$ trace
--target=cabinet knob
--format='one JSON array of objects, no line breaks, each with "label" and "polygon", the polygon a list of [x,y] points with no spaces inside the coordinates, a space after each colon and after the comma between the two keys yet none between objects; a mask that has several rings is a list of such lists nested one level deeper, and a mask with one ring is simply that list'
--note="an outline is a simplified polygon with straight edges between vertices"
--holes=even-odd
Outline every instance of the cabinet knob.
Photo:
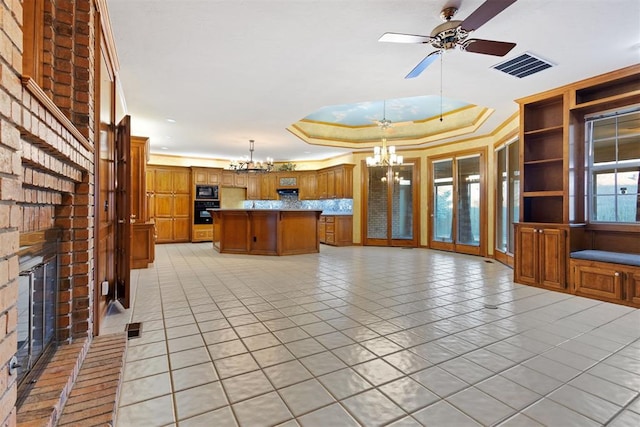
[{"label": "cabinet knob", "polygon": [[620,276],[620,272],[615,272],[614,275],[615,277],[619,277]]}]

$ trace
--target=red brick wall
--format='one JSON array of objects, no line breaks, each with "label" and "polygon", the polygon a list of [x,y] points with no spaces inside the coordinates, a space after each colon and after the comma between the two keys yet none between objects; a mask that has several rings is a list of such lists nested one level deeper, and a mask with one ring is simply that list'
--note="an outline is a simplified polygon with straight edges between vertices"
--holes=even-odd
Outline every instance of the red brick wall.
[{"label": "red brick wall", "polygon": [[[22,84],[22,1],[1,1],[0,54],[0,425],[15,425],[16,376],[9,376],[7,366],[16,349],[18,254],[21,233],[44,230],[54,227],[61,228],[60,265],[61,278],[58,313],[58,339],[65,343],[92,335],[92,308],[94,256],[94,215],[93,204],[94,162],[93,144],[94,136],[94,49],[96,8],[93,0],[45,0],[43,55],[41,91]],[[49,98],[57,108],[42,100],[40,94]],[[72,125],[66,127],[64,117],[68,119]]]}]

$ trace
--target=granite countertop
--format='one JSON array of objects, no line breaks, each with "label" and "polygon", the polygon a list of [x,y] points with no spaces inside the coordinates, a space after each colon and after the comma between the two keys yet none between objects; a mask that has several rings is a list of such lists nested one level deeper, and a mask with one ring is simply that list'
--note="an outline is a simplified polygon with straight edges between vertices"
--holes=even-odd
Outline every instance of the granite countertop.
[{"label": "granite countertop", "polygon": [[322,215],[329,216],[351,216],[354,214],[351,212],[340,212],[328,211],[324,211],[323,210]]},{"label": "granite countertop", "polygon": [[278,212],[322,212],[322,209],[303,209],[269,208],[211,208],[207,211],[255,211]]}]

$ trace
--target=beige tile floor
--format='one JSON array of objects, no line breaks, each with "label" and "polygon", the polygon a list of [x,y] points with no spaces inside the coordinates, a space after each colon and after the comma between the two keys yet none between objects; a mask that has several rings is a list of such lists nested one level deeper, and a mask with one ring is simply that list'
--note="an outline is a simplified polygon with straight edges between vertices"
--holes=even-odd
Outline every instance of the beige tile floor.
[{"label": "beige tile floor", "polygon": [[[209,243],[158,245],[154,266],[131,273],[136,290],[133,308],[123,314],[143,324],[141,337],[129,341],[116,426],[335,426],[467,426],[488,425],[517,426],[597,426],[640,426],[640,310],[514,284],[510,268],[482,258],[418,249],[322,246],[320,254],[279,257],[240,256],[215,253]],[[120,328],[115,320],[106,319],[105,327]]]}]

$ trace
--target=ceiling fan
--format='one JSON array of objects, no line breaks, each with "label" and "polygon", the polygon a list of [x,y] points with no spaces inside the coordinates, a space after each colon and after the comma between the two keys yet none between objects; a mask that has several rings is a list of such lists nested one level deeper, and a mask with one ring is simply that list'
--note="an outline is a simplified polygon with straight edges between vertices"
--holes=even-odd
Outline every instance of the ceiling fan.
[{"label": "ceiling fan", "polygon": [[468,39],[469,34],[493,18],[517,0],[487,0],[472,13],[464,21],[452,20],[458,9],[454,7],[447,7],[441,11],[440,17],[446,22],[435,27],[429,36],[404,34],[400,33],[384,33],[378,41],[384,42],[426,44],[432,45],[436,50],[425,57],[405,78],[414,78],[421,74],[435,59],[444,52],[458,47],[462,50],[470,52],[498,56],[504,56],[516,45],[515,43],[480,39]]}]

